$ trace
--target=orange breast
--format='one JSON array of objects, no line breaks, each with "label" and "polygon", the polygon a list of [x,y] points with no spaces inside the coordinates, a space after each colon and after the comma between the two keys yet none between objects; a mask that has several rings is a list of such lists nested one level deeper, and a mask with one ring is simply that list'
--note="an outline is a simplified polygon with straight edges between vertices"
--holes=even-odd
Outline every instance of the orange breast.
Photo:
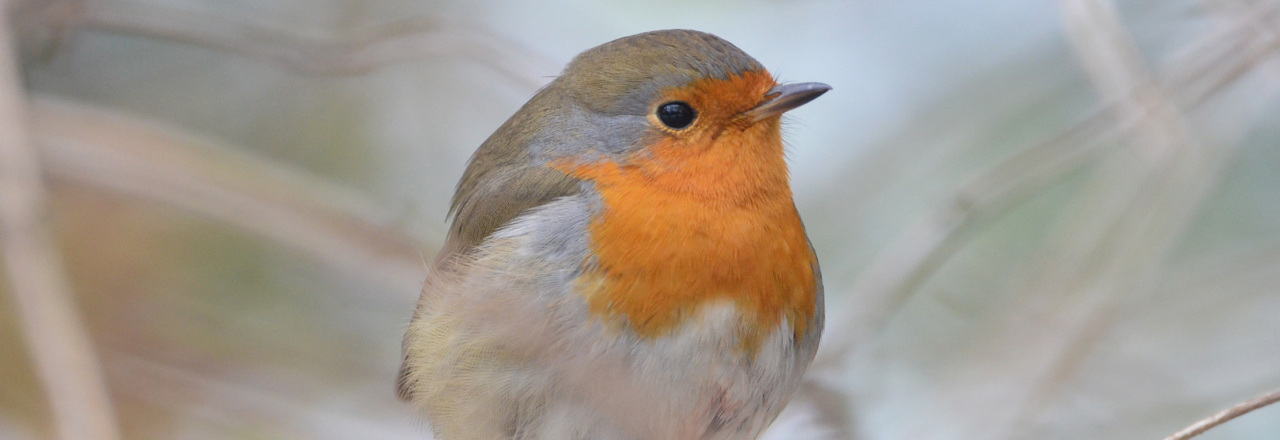
[{"label": "orange breast", "polygon": [[715,301],[732,301],[744,315],[740,337],[744,348],[751,352],[787,317],[797,340],[802,339],[815,310],[814,258],[790,192],[777,119],[739,130],[726,130],[715,135],[713,143],[696,148],[668,139],[623,163],[606,162],[588,164],[558,163],[552,165],[573,176],[594,182],[606,206],[590,225],[591,246],[595,259],[579,287],[593,314],[610,323],[626,326],[644,337],[661,337],[691,316],[700,305]]}]

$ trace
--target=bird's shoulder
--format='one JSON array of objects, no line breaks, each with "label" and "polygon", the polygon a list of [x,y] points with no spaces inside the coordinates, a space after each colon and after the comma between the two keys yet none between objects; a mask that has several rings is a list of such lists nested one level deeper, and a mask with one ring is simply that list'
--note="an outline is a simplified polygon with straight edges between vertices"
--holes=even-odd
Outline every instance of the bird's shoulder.
[{"label": "bird's shoulder", "polygon": [[501,164],[497,165],[477,163],[478,158],[473,160],[460,182],[451,207],[452,222],[442,254],[464,254],[473,250],[500,228],[507,225],[523,214],[561,198],[580,193],[580,181],[558,170],[534,164]]}]

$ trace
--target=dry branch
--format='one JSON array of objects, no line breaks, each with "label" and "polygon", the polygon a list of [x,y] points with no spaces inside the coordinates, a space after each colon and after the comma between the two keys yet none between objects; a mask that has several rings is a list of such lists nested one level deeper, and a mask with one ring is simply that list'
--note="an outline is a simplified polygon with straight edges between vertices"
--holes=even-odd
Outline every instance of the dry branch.
[{"label": "dry branch", "polygon": [[150,4],[143,5],[122,1],[107,5],[87,4],[76,26],[80,28],[169,40],[202,46],[272,63],[300,73],[314,75],[350,75],[366,73],[383,66],[431,57],[454,57],[474,61],[503,75],[523,87],[534,89],[541,86],[560,69],[555,64],[514,43],[475,29],[425,18],[411,18],[370,29],[362,29],[347,37],[326,39],[304,36],[266,24],[235,20],[216,15]]},{"label": "dry branch", "polygon": [[[1121,300],[1147,291],[1169,252],[1214,184],[1234,147],[1206,148],[1190,133],[1182,111],[1146,67],[1115,7],[1109,0],[1067,0],[1062,2],[1068,35],[1088,75],[1118,121],[1138,121],[1127,134],[1127,146],[1100,163],[1093,176],[1067,206],[1064,226],[1036,260],[1042,266],[1031,283],[1021,290],[1018,303],[1009,308],[1010,325],[997,328],[995,346],[1018,342],[1036,348],[1020,354],[1022,378],[1013,380],[1020,396],[1013,396],[1020,411],[1001,436],[1015,435],[1070,379],[1096,343],[1101,340],[1113,323],[1115,310]],[[1038,328],[1039,334],[1030,338],[1016,334]]]},{"label": "dry branch", "polygon": [[1185,440],[1193,438],[1206,431],[1233,419],[1253,411],[1275,403],[1280,402],[1280,388],[1219,412],[1192,425],[1164,439],[1165,440]]},{"label": "dry branch", "polygon": [[12,43],[6,7],[0,7],[0,246],[24,336],[33,360],[36,372],[51,406],[58,437],[64,440],[111,440],[120,438],[110,398],[92,342],[76,308],[74,298],[57,250],[45,209],[45,194],[38,157],[27,131],[27,104]]},{"label": "dry branch", "polygon": [[33,136],[41,150],[46,169],[53,178],[101,187],[132,197],[161,202],[216,219],[304,251],[319,260],[369,276],[405,292],[417,292],[425,274],[421,253],[427,245],[400,232],[395,226],[397,217],[365,204],[367,197],[292,169],[157,126],[119,116],[119,112],[93,108],[87,105],[37,97],[32,104]]},{"label": "dry branch", "polygon": [[[1140,112],[1117,112],[1119,98],[1114,98],[1086,119],[1053,138],[1036,144],[980,173],[907,230],[898,240],[875,259],[850,290],[856,300],[829,313],[849,319],[830,320],[833,327],[819,355],[818,364],[827,365],[842,359],[881,329],[910,297],[918,286],[970,236],[991,218],[1099,156],[1099,147],[1132,129],[1142,116]],[[1269,34],[1259,34],[1254,23],[1243,23],[1191,46],[1162,72],[1164,89],[1179,95],[1168,97],[1185,107],[1196,107],[1280,50],[1280,42]],[[1280,11],[1279,7],[1250,16],[1258,21],[1270,20]]]},{"label": "dry branch", "polygon": [[[207,438],[242,438],[245,431],[266,431],[274,438],[289,438],[319,440],[374,439],[385,440],[427,440],[429,430],[417,424],[404,424],[403,420],[413,418],[412,409],[393,398],[375,399],[358,392],[344,399],[339,392],[331,390],[327,393],[300,393],[293,385],[273,384],[258,377],[204,371],[157,361],[147,356],[115,351],[109,355],[109,368],[113,375],[121,378],[121,394],[159,406],[178,408],[190,407],[193,395],[199,396],[199,407],[194,410],[181,411],[184,424]],[[334,410],[335,401],[349,408]]]},{"label": "dry branch", "polygon": [[1104,140],[1115,136],[1125,124],[1117,124],[1105,113],[1100,112],[1058,136],[1027,149],[982,172],[906,230],[900,239],[878,256],[851,289],[858,301],[831,314],[848,318],[831,322],[840,337],[828,338],[817,360],[818,365],[827,365],[845,357],[879,331],[940,264],[950,257],[969,236],[985,222],[1097,157]]},{"label": "dry branch", "polygon": [[[817,361],[824,367],[832,367],[884,326],[923,281],[984,223],[1017,202],[1098,157],[1097,147],[1125,133],[1132,134],[1151,170],[1142,174],[1121,165],[1102,173],[1114,176],[1087,188],[1079,198],[1087,205],[1111,198],[1108,209],[1074,208],[1095,216],[1093,226],[1067,235],[1066,245],[1049,249],[1077,248],[1054,280],[1071,279],[1093,299],[1074,304],[1082,310],[1063,319],[1067,328],[1085,328],[1105,322],[1113,295],[1131,286],[1136,289],[1150,279],[1174,237],[1182,230],[1233,148],[1223,148],[1208,152],[1194,145],[1183,127],[1179,106],[1197,106],[1280,50],[1273,33],[1259,33],[1255,23],[1236,24],[1227,32],[1204,39],[1170,63],[1159,81],[1146,72],[1130,42],[1116,43],[1128,37],[1113,14],[1102,30],[1095,10],[1075,18],[1086,20],[1078,33],[1081,50],[1107,105],[1061,136],[1033,146],[981,174],[905,232],[901,239],[876,258],[851,289],[855,300],[831,314],[853,319],[831,321],[836,326],[847,323],[831,335]],[[1039,407],[1068,373],[1105,325],[1098,325],[1094,331],[1076,332],[1075,337],[1059,341],[1059,355],[1043,362],[1046,387],[1030,393],[1031,407]],[[1121,270],[1093,271],[1089,266],[1099,255],[1114,253],[1106,262],[1135,258]],[[1136,238],[1115,249],[1107,239],[1118,234]],[[1253,17],[1264,21],[1275,15],[1275,8]],[[1051,288],[1054,282],[1041,282],[1038,288]],[[1058,263],[1062,256],[1040,258]],[[1042,307],[1034,301],[1019,307]],[[1164,90],[1178,92],[1178,96],[1165,96]],[[1160,145],[1182,145],[1170,151]],[[1079,279],[1093,279],[1091,288]],[[1149,176],[1145,179],[1130,179],[1135,175]]]}]

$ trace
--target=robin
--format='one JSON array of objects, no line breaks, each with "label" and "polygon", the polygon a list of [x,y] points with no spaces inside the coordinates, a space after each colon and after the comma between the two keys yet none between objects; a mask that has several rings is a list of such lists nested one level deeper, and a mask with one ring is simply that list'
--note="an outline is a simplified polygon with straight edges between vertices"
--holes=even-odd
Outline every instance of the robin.
[{"label": "robin", "polygon": [[818,262],[793,201],[780,130],[780,116],[831,89],[820,83],[778,84],[760,63],[727,41],[707,33],[667,29],[625,37],[583,52],[481,145],[470,160],[451,203],[452,224],[445,244],[436,258],[404,340],[398,393],[421,409],[440,440],[549,439],[635,440],[754,439],[774,420],[797,387],[818,346],[823,323],[823,292]]}]

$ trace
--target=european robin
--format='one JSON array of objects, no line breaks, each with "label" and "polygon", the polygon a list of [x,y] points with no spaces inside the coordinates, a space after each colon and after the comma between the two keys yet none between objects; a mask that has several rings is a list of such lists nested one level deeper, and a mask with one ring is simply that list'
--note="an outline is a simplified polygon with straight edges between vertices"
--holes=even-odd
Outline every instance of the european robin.
[{"label": "european robin", "polygon": [[786,404],[813,358],[823,325],[823,292],[818,262],[793,201],[780,130],[780,114],[811,101],[831,88],[819,83],[779,85],[760,63],[730,43],[713,35],[689,30],[665,30],[624,37],[581,53],[477,149],[459,182],[451,206],[452,224],[445,244],[435,260],[406,336],[398,392],[424,412],[436,435],[442,440],[547,439],[638,440],[757,439]]}]

